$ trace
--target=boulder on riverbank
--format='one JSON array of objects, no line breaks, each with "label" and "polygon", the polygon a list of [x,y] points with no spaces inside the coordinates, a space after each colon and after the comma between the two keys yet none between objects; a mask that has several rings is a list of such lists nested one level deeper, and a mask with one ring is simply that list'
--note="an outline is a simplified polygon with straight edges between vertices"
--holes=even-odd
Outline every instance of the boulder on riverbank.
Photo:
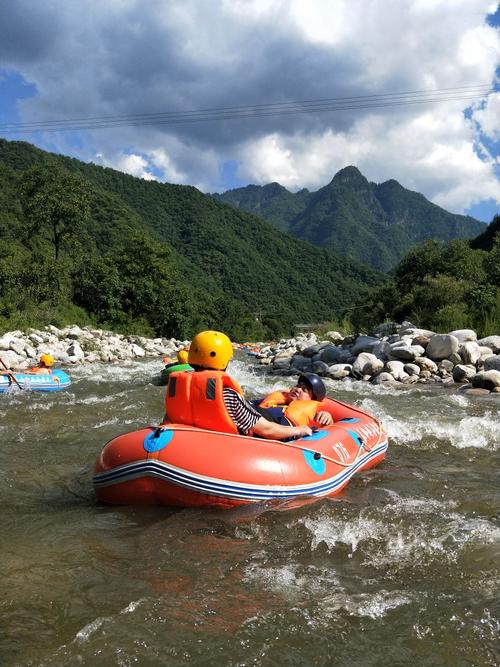
[{"label": "boulder on riverbank", "polygon": [[283,339],[274,345],[268,345],[257,354],[257,359],[272,372],[294,374],[307,371],[335,380],[356,379],[370,382],[374,384],[395,386],[419,383],[440,383],[446,385],[460,385],[461,390],[474,392],[479,389],[500,394],[500,336],[491,336],[478,340],[476,332],[467,329],[441,333],[420,329],[409,322],[400,324],[392,323],[381,325],[369,335],[348,336],[341,339],[320,341],[314,333],[302,334],[293,339]]},{"label": "boulder on riverbank", "polygon": [[[441,383],[447,386],[460,385],[461,391],[500,393],[500,336],[489,336],[479,340],[475,332],[468,329],[454,331],[444,334],[421,329],[408,322],[379,325],[371,334],[343,337],[337,332],[329,332],[324,340],[319,340],[314,333],[300,334],[294,338],[281,340],[277,343],[262,343],[252,353],[256,361],[270,373],[295,375],[305,372],[314,372],[321,376],[336,380],[356,379],[380,385],[405,386],[417,383]],[[8,368],[22,371],[36,364],[41,354],[49,353],[62,365],[102,362],[113,362],[151,357],[173,356],[190,341],[161,338],[150,339],[142,336],[117,334],[106,330],[88,327],[68,326],[61,329],[51,325],[41,330],[30,329],[28,333],[13,331],[0,335],[0,357]]]},{"label": "boulder on riverbank", "polygon": [[69,326],[61,329],[51,325],[42,330],[31,329],[27,334],[17,330],[0,335],[0,358],[8,368],[22,371],[36,364],[41,354],[51,354],[56,361],[64,365],[99,361],[109,362],[142,358],[148,356],[173,356],[189,341],[180,341],[175,339],[159,338],[150,339],[142,336],[134,335],[127,336],[96,328]]}]

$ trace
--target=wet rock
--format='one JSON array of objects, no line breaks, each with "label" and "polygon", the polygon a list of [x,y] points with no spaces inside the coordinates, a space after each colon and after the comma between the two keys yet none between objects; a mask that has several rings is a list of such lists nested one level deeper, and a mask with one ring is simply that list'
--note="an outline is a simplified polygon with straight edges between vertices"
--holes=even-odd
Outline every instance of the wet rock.
[{"label": "wet rock", "polygon": [[500,371],[492,370],[482,371],[478,373],[471,378],[471,382],[474,388],[478,388],[487,389],[491,391],[496,387],[500,387]]},{"label": "wet rock", "polygon": [[398,383],[391,373],[383,371],[372,378],[371,382],[375,385],[380,385],[387,384],[394,385]]},{"label": "wet rock", "polygon": [[459,389],[458,391],[468,396],[481,396],[490,395],[490,391],[486,389],[478,388],[473,388],[469,385],[464,386]]},{"label": "wet rock", "polygon": [[349,364],[335,364],[330,366],[329,366],[326,374],[330,379],[340,380],[349,376],[353,367]]},{"label": "wet rock", "polygon": [[362,352],[357,357],[352,367],[353,374],[358,375],[358,374],[371,376],[384,368],[384,363],[373,354],[366,352]]},{"label": "wet rock", "polygon": [[454,381],[458,383],[463,382],[467,382],[476,374],[476,370],[474,366],[470,366],[461,364],[458,364],[453,368],[452,375]]}]

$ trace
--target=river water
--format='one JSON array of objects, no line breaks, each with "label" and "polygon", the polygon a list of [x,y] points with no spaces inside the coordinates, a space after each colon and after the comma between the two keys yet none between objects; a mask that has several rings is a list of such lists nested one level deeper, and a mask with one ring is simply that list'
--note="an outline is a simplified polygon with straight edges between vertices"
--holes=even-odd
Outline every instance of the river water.
[{"label": "river water", "polygon": [[[426,386],[397,390],[355,382],[329,382],[328,395],[357,405],[382,419],[389,433],[388,457],[379,467],[355,477],[340,497],[285,510],[266,505],[227,511],[185,510],[102,506],[95,501],[91,484],[93,464],[104,442],[119,434],[162,419],[164,390],[151,384],[151,377],[161,369],[160,360],[84,367],[71,370],[73,382],[69,390],[46,394],[16,391],[0,397],[0,559],[0,666],[114,666],[253,665],[274,666],[490,666],[500,664],[499,397],[469,397]],[[292,379],[263,376],[242,356],[229,367],[251,397],[292,384]]]}]

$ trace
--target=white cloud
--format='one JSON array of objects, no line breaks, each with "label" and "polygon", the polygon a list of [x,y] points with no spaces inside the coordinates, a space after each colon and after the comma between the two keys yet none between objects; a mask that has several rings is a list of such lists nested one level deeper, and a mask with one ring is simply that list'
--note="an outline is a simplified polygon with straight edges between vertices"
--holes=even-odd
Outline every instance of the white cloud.
[{"label": "white cloud", "polygon": [[474,111],[473,118],[478,125],[479,129],[489,138],[496,141],[500,140],[500,93],[495,93],[490,96],[484,107]]},{"label": "white cloud", "polygon": [[495,160],[487,155],[481,160],[474,150],[474,128],[459,110],[452,111],[448,108],[439,112],[421,111],[420,115],[394,124],[390,118],[374,115],[361,119],[346,133],[338,133],[328,130],[317,136],[303,135],[285,136],[271,135],[256,142],[251,141],[241,148],[242,179],[250,182],[265,183],[276,180],[293,191],[303,186],[314,190],[330,181],[335,172],[348,165],[356,165],[368,179],[379,183],[394,177],[405,187],[423,193],[437,204],[454,212],[461,212],[471,205],[485,199],[494,199],[500,203],[500,184],[494,173]]},{"label": "white cloud", "polygon": [[[500,62],[499,31],[484,23],[492,0],[258,0],[171,0],[167,3],[144,3],[139,0],[75,3],[54,0],[48,4],[19,0],[0,6],[0,58],[4,65],[16,70],[36,85],[38,95],[20,103],[24,120],[75,118],[240,106],[306,99],[332,98],[490,83]],[[462,211],[483,198],[500,200],[495,158],[483,139],[499,140],[500,96],[498,92],[481,105],[475,105],[471,121],[462,112],[472,101],[266,117],[199,123],[155,124],[96,131],[82,135],[80,149],[74,140],[47,135],[46,141],[59,150],[89,160],[99,151],[106,156],[106,164],[141,177],[192,184],[208,192],[228,187],[221,178],[222,165],[237,160],[243,182],[265,183],[276,180],[288,187],[317,189],[329,181],[339,168],[354,163],[369,178],[379,183],[391,177],[453,211]]]},{"label": "white cloud", "polygon": [[145,158],[136,154],[122,154],[117,156],[115,160],[107,160],[103,155],[101,158],[101,163],[104,166],[111,167],[115,169],[145,180],[155,180],[155,176],[148,170],[149,166]]}]

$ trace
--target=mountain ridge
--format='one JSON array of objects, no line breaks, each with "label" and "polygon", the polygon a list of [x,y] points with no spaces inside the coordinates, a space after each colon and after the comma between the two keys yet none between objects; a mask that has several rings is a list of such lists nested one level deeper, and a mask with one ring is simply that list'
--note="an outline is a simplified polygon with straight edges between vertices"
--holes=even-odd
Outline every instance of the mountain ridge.
[{"label": "mountain ridge", "polygon": [[[97,320],[126,327],[132,319],[142,318],[146,326],[158,333],[185,337],[199,328],[222,328],[239,337],[271,338],[289,331],[294,322],[326,320],[338,317],[367,287],[381,283],[383,276],[361,264],[283,233],[267,221],[217,201],[191,186],[175,185],[143,180],[121,172],[41,150],[25,142],[10,142],[0,139],[0,269],[0,320],[21,308],[36,307],[37,300],[56,299],[57,295],[47,291],[42,261],[53,254],[48,234],[24,241],[28,221],[23,215],[21,203],[22,177],[34,166],[47,172],[58,167],[83,179],[90,192],[90,217],[82,225],[81,238],[66,244],[59,266],[59,285],[65,286],[67,298]],[[164,300],[155,291],[155,281],[160,281],[166,291]],[[18,284],[32,285],[25,293],[15,288]],[[34,276],[25,273],[31,266]],[[168,314],[169,323],[161,324]]]},{"label": "mountain ridge", "polygon": [[385,271],[391,270],[411,247],[431,238],[437,238],[446,242],[456,238],[472,238],[484,231],[486,225],[470,216],[453,214],[427,200],[421,193],[407,189],[394,178],[379,184],[371,182],[354,166],[350,165],[338,171],[327,185],[314,192],[304,189],[292,193],[278,183],[268,184],[263,186],[253,185],[213,194],[213,198],[261,217],[271,222],[281,230],[319,246],[334,250],[340,254],[367,264],[376,270]]}]

